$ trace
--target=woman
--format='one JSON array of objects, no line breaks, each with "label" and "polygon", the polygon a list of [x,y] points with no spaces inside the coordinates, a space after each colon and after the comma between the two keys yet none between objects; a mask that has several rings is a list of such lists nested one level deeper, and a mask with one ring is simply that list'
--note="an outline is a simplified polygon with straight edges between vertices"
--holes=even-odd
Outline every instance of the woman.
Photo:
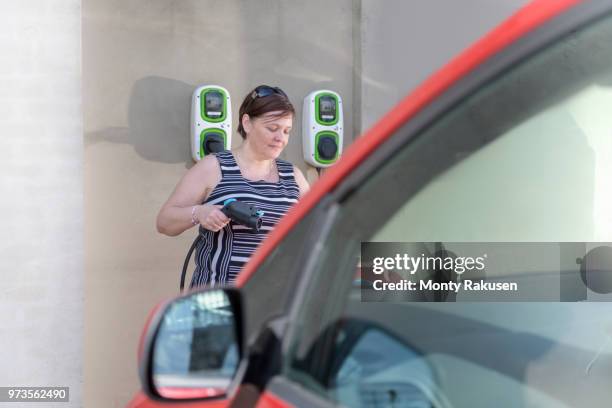
[{"label": "woman", "polygon": [[[309,185],[300,170],[288,162],[278,158],[288,142],[295,111],[286,94],[280,88],[263,85],[257,87],[245,97],[239,111],[240,121],[238,131],[244,140],[241,146],[231,151],[226,151],[206,156],[186,173],[160,211],[157,218],[157,228],[159,232],[174,237],[198,224],[203,238],[196,248],[196,267],[190,287],[233,283],[243,266],[267,234],[295,202],[308,191]],[[222,203],[230,198],[253,205],[264,212],[262,226],[258,232],[230,221],[221,210]]]}]

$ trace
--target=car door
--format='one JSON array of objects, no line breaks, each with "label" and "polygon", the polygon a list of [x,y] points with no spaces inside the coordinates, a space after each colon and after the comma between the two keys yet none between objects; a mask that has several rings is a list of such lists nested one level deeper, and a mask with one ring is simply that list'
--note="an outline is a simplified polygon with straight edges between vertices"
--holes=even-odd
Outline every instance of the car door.
[{"label": "car door", "polygon": [[259,406],[441,407],[540,406],[605,406],[612,396],[610,389],[612,350],[607,345],[612,302],[471,303],[364,302],[359,274],[361,242],[611,242],[612,238],[612,24],[609,1],[580,5],[520,40],[462,79],[394,134],[316,207],[307,223],[309,231],[297,241],[289,237],[260,266],[257,273],[278,274],[283,267],[299,271],[288,305],[279,352],[283,356]]}]

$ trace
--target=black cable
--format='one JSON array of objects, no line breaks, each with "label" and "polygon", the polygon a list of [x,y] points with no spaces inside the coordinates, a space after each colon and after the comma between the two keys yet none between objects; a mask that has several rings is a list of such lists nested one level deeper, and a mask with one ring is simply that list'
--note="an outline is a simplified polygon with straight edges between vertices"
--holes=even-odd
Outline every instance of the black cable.
[{"label": "black cable", "polygon": [[189,250],[185,259],[181,274],[180,285],[180,292],[183,292],[184,287],[187,268],[192,254],[197,245],[202,238],[202,234],[198,233]]}]

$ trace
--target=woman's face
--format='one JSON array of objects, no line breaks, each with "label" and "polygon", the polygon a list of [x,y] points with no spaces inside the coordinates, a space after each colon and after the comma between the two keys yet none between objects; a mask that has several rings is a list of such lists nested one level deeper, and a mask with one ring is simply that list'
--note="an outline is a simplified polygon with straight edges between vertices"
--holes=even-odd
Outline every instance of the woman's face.
[{"label": "woman's face", "polygon": [[243,120],[243,126],[247,134],[246,138],[251,146],[258,156],[267,159],[276,159],[287,145],[290,132],[292,128],[293,114],[288,114],[281,117],[276,116],[281,112],[270,112],[260,117],[250,119],[247,114]]}]

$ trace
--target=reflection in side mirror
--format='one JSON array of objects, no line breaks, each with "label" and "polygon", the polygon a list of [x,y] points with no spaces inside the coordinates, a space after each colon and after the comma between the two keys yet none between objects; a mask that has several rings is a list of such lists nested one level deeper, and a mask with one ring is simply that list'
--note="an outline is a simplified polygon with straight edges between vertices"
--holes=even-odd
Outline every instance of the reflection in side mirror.
[{"label": "reflection in side mirror", "polygon": [[185,399],[219,397],[225,395],[236,372],[241,355],[241,337],[240,312],[237,300],[237,291],[209,289],[179,298],[168,304],[150,338],[147,382],[153,395],[167,399]]}]

